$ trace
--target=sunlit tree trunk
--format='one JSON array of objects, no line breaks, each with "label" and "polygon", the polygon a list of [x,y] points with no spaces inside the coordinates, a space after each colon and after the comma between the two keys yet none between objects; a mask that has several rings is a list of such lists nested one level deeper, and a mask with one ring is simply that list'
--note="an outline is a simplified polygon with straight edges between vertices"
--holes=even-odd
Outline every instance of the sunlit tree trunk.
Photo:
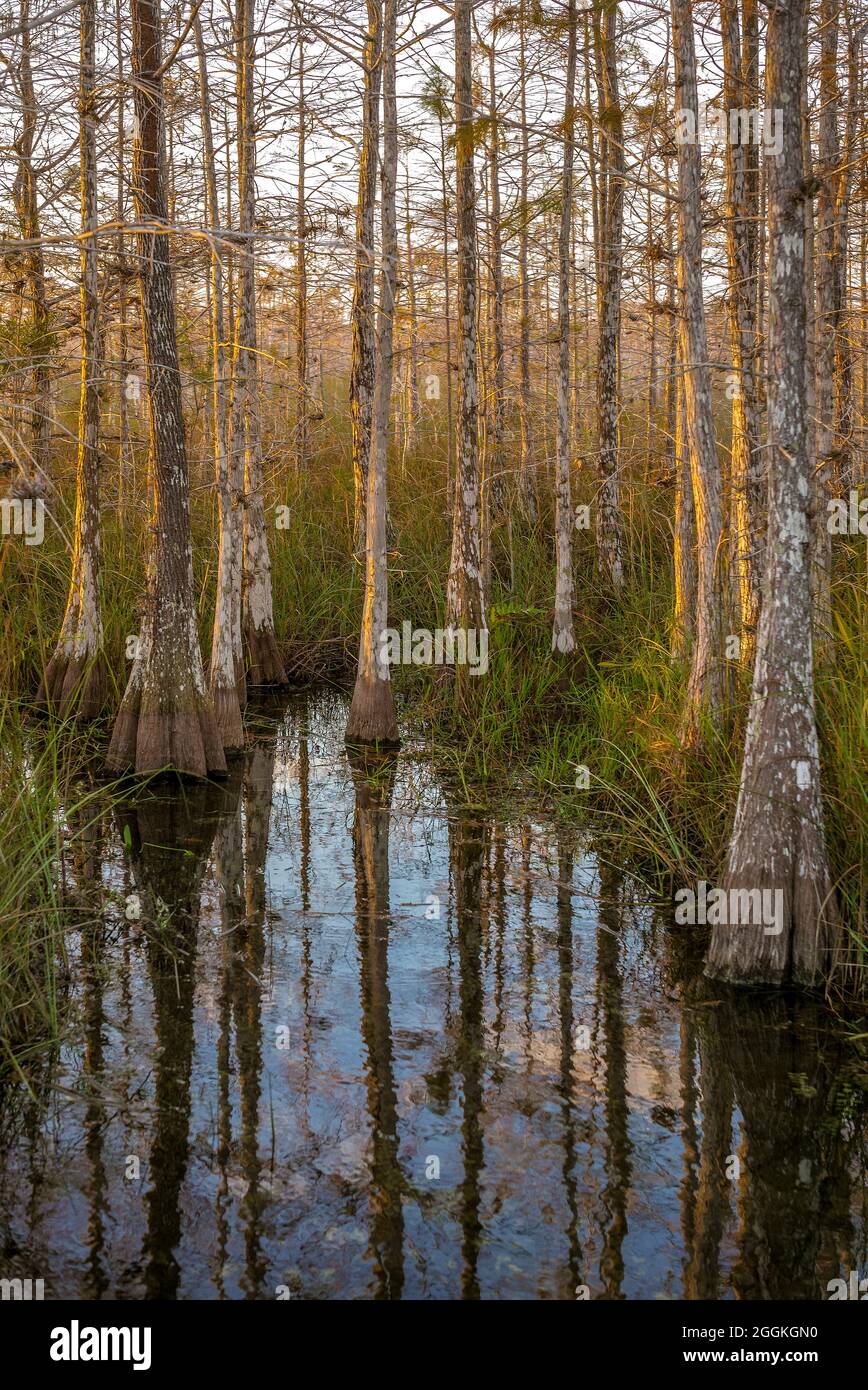
[{"label": "sunlit tree trunk", "polygon": [[674,590],[675,594],[671,650],[676,658],[683,659],[690,653],[695,633],[696,587],[696,523],[686,413],[685,388],[685,376],[680,348],[676,352],[676,380],[675,384],[674,427],[675,504],[674,519]]},{"label": "sunlit tree trunk", "polygon": [[558,249],[558,361],[556,499],[556,547],[557,567],[552,647],[554,651],[568,653],[575,650],[572,609],[573,589],[571,538],[572,534],[570,396],[570,287],[570,247],[572,223],[574,144],[577,19],[576,0],[568,0],[568,45],[565,90],[563,168],[561,192],[561,215]]},{"label": "sunlit tree trunk", "polygon": [[253,79],[255,56],[254,0],[238,0],[236,9],[239,215],[239,301],[234,369],[233,452],[243,453],[245,492],[243,539],[242,632],[246,656],[248,681],[251,686],[285,684],[286,678],[274,631],[271,571],[266,524],[259,407],[254,236],[255,232],[255,148]]},{"label": "sunlit tree trunk", "polygon": [[18,167],[11,191],[22,239],[26,242],[21,258],[29,307],[30,337],[28,353],[32,363],[31,451],[20,461],[19,490],[33,497],[43,496],[50,462],[51,438],[50,336],[44,258],[41,237],[38,187],[34,158],[39,113],[37,107],[32,74],[32,45],[30,0],[20,0],[19,18],[21,48],[17,74],[22,106],[22,121],[20,134],[15,143]]},{"label": "sunlit tree trunk", "polygon": [[210,664],[210,685],[218,728],[225,748],[241,748],[244,741],[241,711],[247,699],[241,633],[241,571],[243,472],[239,453],[230,450],[229,425],[228,373],[224,339],[224,299],[222,249],[219,243],[219,211],[206,53],[198,13],[194,23],[198,58],[207,222],[211,236],[209,264],[210,276],[210,342],[213,378],[212,392],[213,442],[219,514],[217,586]]},{"label": "sunlit tree trunk", "polygon": [[624,182],[623,116],[620,106],[616,50],[618,9],[617,0],[604,0],[601,26],[595,16],[596,44],[602,84],[600,94],[602,132],[598,141],[604,165],[601,175],[601,288],[599,296],[598,356],[598,445],[599,497],[597,511],[597,551],[599,571],[614,588],[620,588],[624,580],[623,529],[620,494],[620,432],[619,351],[623,257],[623,216]]},{"label": "sunlit tree trunk", "polygon": [[706,964],[709,975],[734,981],[815,984],[830,972],[839,938],[830,873],[825,849],[818,746],[814,707],[810,580],[808,429],[804,398],[804,367],[806,340],[804,181],[799,95],[802,89],[804,0],[789,0],[789,5],[770,11],[767,46],[767,105],[782,114],[782,151],[768,156],[769,255],[769,482],[767,562],[752,694],[740,788],[724,883],[725,890],[781,892],[780,931],[767,933],[761,925],[715,925]]},{"label": "sunlit tree trunk", "polygon": [[102,355],[99,321],[97,169],[96,165],[95,54],[95,0],[83,0],[80,15],[79,138],[80,150],[81,238],[80,246],[81,374],[76,489],[76,509],[70,589],[58,644],[47,667],[38,699],[64,715],[89,720],[99,714],[106,694],[100,585],[99,451]]},{"label": "sunlit tree trunk", "polygon": [[367,497],[365,595],[360,642],[358,671],[346,731],[347,743],[395,746],[399,743],[389,665],[384,636],[388,623],[387,516],[387,458],[389,415],[393,375],[393,346],[398,247],[396,205],[398,150],[396,85],[396,46],[397,0],[386,0],[383,22],[382,75],[383,103],[383,154],[381,168],[381,254],[380,299],[377,324],[377,351]]},{"label": "sunlit tree trunk", "polygon": [[731,418],[730,519],[731,550],[740,627],[740,659],[748,667],[752,666],[758,618],[761,573],[759,563],[759,443],[756,413],[753,354],[755,333],[754,312],[755,298],[749,229],[759,210],[750,197],[756,185],[749,177],[748,163],[753,149],[734,128],[741,112],[752,105],[743,75],[738,0],[721,0],[721,25],[724,72],[723,106],[730,137],[725,140],[727,257],[728,261],[728,315],[733,374],[729,384],[732,401]]},{"label": "sunlit tree trunk", "polygon": [[456,225],[457,238],[459,349],[457,432],[452,545],[447,591],[447,629],[481,633],[486,626],[480,538],[480,484],[478,452],[477,311],[477,270],[470,0],[457,0],[454,10],[455,19]]},{"label": "sunlit tree trunk", "polygon": [[[682,747],[697,748],[702,741],[704,720],[718,721],[724,697],[724,669],[720,547],[722,523],[720,471],[714,432],[707,337],[703,297],[702,258],[701,165],[699,143],[689,139],[678,143],[679,229],[678,268],[682,351],[689,447],[697,534],[697,588],[695,635],[681,730]],[[672,0],[676,110],[692,113],[695,131],[699,127],[695,52],[690,0]]]},{"label": "sunlit tree trunk", "polygon": [[203,670],[194,605],[188,474],[167,225],[159,5],[152,0],[132,0],[132,57],[136,119],[132,177],[137,221],[145,227],[137,236],[145,362],[147,375],[154,505],[154,545],[138,652],[115,724],[107,758],[109,771],[147,774],[166,769],[199,777],[225,771],[225,759]]},{"label": "sunlit tree trunk", "polygon": [[376,366],[376,337],[374,311],[374,223],[379,136],[380,54],[382,39],[382,0],[367,0],[368,30],[364,53],[363,123],[356,217],[356,254],[352,317],[352,353],[350,383],[350,399],[355,500],[354,513],[354,552],[359,559],[364,557],[371,432]]}]

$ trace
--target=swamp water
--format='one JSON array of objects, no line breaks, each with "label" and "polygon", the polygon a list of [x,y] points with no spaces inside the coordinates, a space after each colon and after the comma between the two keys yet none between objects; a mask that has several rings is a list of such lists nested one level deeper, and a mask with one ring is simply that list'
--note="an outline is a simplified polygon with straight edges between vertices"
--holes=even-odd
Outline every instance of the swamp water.
[{"label": "swamp water", "polygon": [[617,842],[589,843],[520,816],[463,807],[413,749],[374,770],[351,767],[342,743],[346,706],[337,695],[299,697],[255,722],[257,740],[225,784],[147,794],[106,808],[71,841],[63,866],[68,922],[63,1044],[0,1095],[0,1278],[43,1278],[46,1298],[576,1298],[786,1298],[827,1299],[827,1281],[866,1267],[866,1104],[854,1057],[816,1002],[720,991],[701,980],[701,943],[642,901],[642,891],[617,868]]}]

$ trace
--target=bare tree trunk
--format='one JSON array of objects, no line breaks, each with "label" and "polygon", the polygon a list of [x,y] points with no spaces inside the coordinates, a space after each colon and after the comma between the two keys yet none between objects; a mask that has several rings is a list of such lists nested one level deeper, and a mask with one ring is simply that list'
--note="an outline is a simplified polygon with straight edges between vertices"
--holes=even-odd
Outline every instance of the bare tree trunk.
[{"label": "bare tree trunk", "polygon": [[255,149],[253,77],[255,57],[254,0],[237,0],[236,12],[239,212],[239,303],[234,367],[233,452],[243,452],[246,507],[244,514],[243,555],[243,638],[246,654],[248,684],[255,686],[286,684],[286,677],[274,630],[270,557],[267,540],[259,410],[255,268]]},{"label": "bare tree trunk", "polygon": [[725,891],[781,893],[777,932],[766,932],[762,925],[715,925],[708,954],[707,974],[732,981],[815,984],[830,972],[840,939],[824,839],[818,744],[814,710],[810,580],[808,429],[804,400],[804,366],[806,342],[804,179],[800,116],[804,35],[804,0],[789,0],[789,4],[770,10],[767,46],[767,105],[783,115],[782,152],[768,155],[769,259],[769,487],[767,562],[752,696],[739,795],[724,884]]},{"label": "bare tree trunk", "polygon": [[[123,516],[128,483],[131,479],[133,461],[127,391],[128,356],[127,305],[127,278],[129,271],[126,255],[126,240],[123,231],[119,231],[117,239],[119,290],[118,323],[119,460],[119,510]],[[116,218],[120,227],[125,219],[124,183],[126,175],[125,156],[126,139],[125,120],[125,82],[123,62],[121,0],[116,0],[115,13],[115,34],[118,77],[117,156],[117,179]]]},{"label": "bare tree trunk", "polygon": [[80,24],[79,141],[82,240],[80,244],[81,372],[74,542],[69,596],[57,646],[46,669],[37,702],[52,707],[62,716],[91,719],[100,713],[105,695],[106,673],[104,664],[100,580],[99,448],[102,358],[99,313],[95,81],[95,0],[82,0]]},{"label": "bare tree trunk", "polygon": [[[487,51],[488,58],[490,135],[489,140],[489,155],[491,234],[490,244],[492,301],[491,308],[491,398],[489,454],[490,499],[493,506],[499,509],[503,503],[503,450],[505,383],[503,248],[499,160],[500,148],[496,86],[496,30],[493,26]],[[493,25],[496,17],[496,5],[491,16]]]},{"label": "bare tree trunk", "polygon": [[573,203],[575,99],[577,23],[576,0],[568,0],[568,43],[565,92],[563,167],[561,196],[561,215],[558,250],[558,387],[556,509],[556,545],[557,569],[552,644],[553,651],[568,653],[575,650],[572,609],[573,587],[571,542],[573,525],[570,470],[571,454],[570,407],[570,247]]},{"label": "bare tree trunk", "polygon": [[526,0],[519,0],[518,18],[520,51],[520,68],[518,77],[520,88],[521,157],[519,198],[520,212],[518,263],[519,290],[519,409],[520,445],[519,474],[519,498],[529,517],[536,516],[536,502],[531,424],[529,270],[528,261],[529,225],[529,133],[527,121]]},{"label": "bare tree trunk", "polygon": [[139,648],[115,724],[107,758],[109,771],[148,774],[167,769],[198,777],[225,772],[226,763],[203,670],[195,613],[189,511],[189,489],[167,225],[159,4],[152,0],[132,0],[132,51],[136,120],[132,177],[137,220],[147,228],[137,235],[145,361],[147,376],[154,503],[154,545]]},{"label": "bare tree trunk", "polygon": [[356,745],[374,744],[384,747],[398,746],[399,738],[384,635],[388,624],[387,510],[387,459],[389,415],[393,374],[393,345],[398,249],[396,206],[398,151],[396,87],[396,46],[397,0],[386,0],[383,21],[382,60],[383,114],[383,151],[381,179],[381,253],[380,300],[377,325],[377,351],[367,498],[366,537],[366,580],[357,676],[346,731],[346,742]]},{"label": "bare tree trunk", "polygon": [[840,0],[823,0],[820,42],[820,109],[818,139],[818,187],[815,250],[816,303],[815,368],[816,460],[813,518],[814,641],[817,663],[829,658],[832,648],[831,581],[832,552],[827,503],[832,494],[836,454],[835,415],[836,342],[840,325],[839,300],[841,246],[838,231],[839,202],[838,189],[841,177],[838,126],[838,90],[837,67]]},{"label": "bare tree trunk", "polygon": [[406,361],[403,450],[405,458],[415,445],[419,406],[418,369],[418,333],[410,199],[410,163],[408,154],[406,174],[405,256],[406,260],[408,335]]},{"label": "bare tree trunk", "polygon": [[367,0],[368,32],[364,53],[363,125],[356,219],[356,257],[352,317],[352,356],[350,382],[350,398],[355,499],[354,514],[354,553],[359,560],[364,556],[371,432],[376,366],[376,337],[374,315],[374,221],[379,130],[380,63],[382,38],[382,0]]},{"label": "bare tree trunk", "polygon": [[686,411],[685,370],[679,348],[676,352],[677,379],[675,384],[674,429],[675,501],[674,532],[674,580],[675,594],[671,651],[677,659],[683,659],[690,653],[695,635],[696,589],[697,580],[696,561],[696,523]]},{"label": "bare tree trunk", "polygon": [[301,13],[297,7],[296,12],[298,27],[298,75],[299,109],[296,240],[296,324],[295,347],[296,382],[296,417],[295,468],[300,474],[306,463],[307,451],[308,389],[307,305],[306,230],[305,184],[306,172],[306,124],[304,48],[303,25]]},{"label": "bare tree trunk", "polygon": [[755,300],[749,227],[759,212],[751,197],[756,185],[749,179],[748,161],[752,156],[750,142],[743,142],[741,129],[736,139],[735,123],[740,121],[739,111],[751,108],[751,97],[744,78],[737,0],[721,0],[721,24],[724,70],[723,102],[728,134],[725,142],[727,255],[729,280],[728,311],[733,378],[730,382],[731,410],[730,528],[731,552],[741,633],[740,656],[743,665],[752,666],[759,610],[761,572],[759,562],[759,482],[757,475],[759,448],[754,376]]},{"label": "bare tree trunk", "polygon": [[657,333],[657,300],[656,255],[651,187],[646,190],[646,268],[648,335],[648,366],[646,404],[645,461],[646,476],[650,474],[653,465],[654,443],[659,396]]},{"label": "bare tree trunk", "polygon": [[446,168],[446,144],[442,111],[439,116],[440,152],[442,200],[442,221],[444,280],[444,304],[446,379],[447,423],[447,500],[449,495],[451,476],[451,465],[454,437],[454,428],[452,342],[451,297],[451,282],[449,258],[449,201]]},{"label": "bare tree trunk", "polygon": [[601,123],[606,131],[599,138],[605,164],[601,189],[602,277],[598,339],[598,462],[600,480],[597,525],[598,570],[616,590],[624,584],[623,529],[620,495],[620,457],[619,344],[620,340],[624,180],[623,115],[620,109],[616,49],[618,8],[616,0],[604,0],[601,32],[598,28],[596,44],[601,71]]},{"label": "bare tree trunk", "polygon": [[[460,350],[458,381],[458,417],[452,543],[448,581],[446,623],[449,631],[474,631],[478,637],[486,627],[480,539],[480,486],[477,433],[478,409],[477,352],[476,344],[477,268],[471,42],[471,0],[456,0],[454,9],[455,27],[455,92],[458,291]],[[468,668],[458,668],[463,675]]]},{"label": "bare tree trunk", "polygon": [[844,153],[838,178],[837,201],[837,326],[835,342],[835,430],[838,443],[837,475],[840,489],[848,488],[854,481],[851,458],[853,423],[853,369],[849,325],[849,209],[860,148],[857,133],[859,90],[859,57],[856,38],[858,32],[850,13],[849,0],[842,0],[847,29],[847,102],[845,126]]},{"label": "bare tree trunk", "polygon": [[[701,157],[698,143],[689,140],[678,143],[679,223],[679,247],[678,262],[682,352],[693,494],[697,527],[697,594],[695,635],[681,730],[682,747],[695,750],[702,742],[706,717],[716,724],[720,717],[725,693],[724,674],[720,558],[722,520],[720,471],[714,431],[702,277]],[[676,109],[693,114],[694,130],[699,130],[695,50],[690,0],[672,0]]]},{"label": "bare tree trunk", "polygon": [[21,50],[17,74],[21,96],[23,117],[20,137],[14,142],[19,164],[12,189],[12,196],[19,223],[21,237],[27,244],[23,250],[22,263],[30,311],[31,334],[29,348],[32,365],[33,397],[31,411],[32,454],[21,461],[20,488],[30,496],[37,497],[44,495],[50,462],[51,441],[50,332],[34,153],[38,116],[32,73],[31,54],[30,0],[20,0]]},{"label": "bare tree trunk", "polygon": [[224,303],[222,249],[219,243],[219,209],[207,65],[201,22],[197,13],[195,20],[195,36],[198,58],[205,183],[206,216],[210,234],[210,331],[212,364],[213,442],[219,517],[217,589],[211,650],[210,685],[218,728],[225,749],[243,748],[244,738],[242,710],[247,700],[241,630],[241,573],[243,470],[240,454],[230,450],[229,427],[228,377],[224,338]]}]

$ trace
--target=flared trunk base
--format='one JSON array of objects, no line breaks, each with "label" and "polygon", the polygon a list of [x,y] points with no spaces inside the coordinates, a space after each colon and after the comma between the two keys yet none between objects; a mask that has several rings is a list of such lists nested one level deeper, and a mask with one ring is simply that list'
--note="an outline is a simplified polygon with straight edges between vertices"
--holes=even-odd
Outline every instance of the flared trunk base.
[{"label": "flared trunk base", "polygon": [[37,706],[64,719],[72,719],[84,722],[96,719],[104,709],[107,692],[107,674],[104,656],[99,652],[95,657],[73,658],[56,651],[46,669],[36,697]]},{"label": "flared trunk base", "polygon": [[159,702],[143,699],[122,705],[117,717],[105,762],[106,772],[119,775],[130,773],[145,777],[167,771],[196,779],[226,775],[227,768],[222,742],[213,711],[204,700],[193,709],[167,709],[164,695]]},{"label": "flared trunk base", "polygon": [[211,691],[216,726],[224,751],[238,751],[244,748],[244,731],[241,707],[239,700],[237,685],[233,684],[230,688],[212,686]]},{"label": "flared trunk base", "polygon": [[274,632],[267,628],[256,628],[249,621],[244,628],[244,644],[247,669],[247,685],[251,687],[284,686],[288,684],[285,668],[280,654]]},{"label": "flared trunk base", "polygon": [[375,747],[386,750],[400,748],[400,741],[391,682],[368,678],[358,675],[356,682],[345,734],[345,742],[352,747]]},{"label": "flared trunk base", "polygon": [[825,852],[821,831],[804,824],[785,837],[776,825],[773,846],[771,834],[755,833],[756,853],[740,863],[738,873],[726,876],[723,887],[729,898],[735,891],[767,893],[767,905],[779,904],[779,913],[768,931],[762,921],[714,926],[705,967],[706,977],[731,984],[818,987],[838,968],[844,965],[842,932],[831,880],[825,869]]}]

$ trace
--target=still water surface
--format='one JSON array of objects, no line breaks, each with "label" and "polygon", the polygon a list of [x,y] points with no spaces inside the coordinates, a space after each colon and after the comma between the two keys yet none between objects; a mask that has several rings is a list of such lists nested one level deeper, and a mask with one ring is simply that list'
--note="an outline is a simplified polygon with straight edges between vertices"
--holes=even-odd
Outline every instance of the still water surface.
[{"label": "still water surface", "polygon": [[70,923],[66,1042],[25,1089],[7,1085],[0,1107],[0,1229],[4,1276],[44,1277],[47,1298],[573,1298],[583,1285],[591,1298],[825,1298],[829,1279],[866,1266],[866,1102],[853,1057],[816,1004],[756,995],[741,999],[702,983],[699,944],[675,930],[617,867],[617,843],[585,842],[523,817],[462,807],[425,759],[410,752],[376,769],[350,768],[342,741],[346,707],[338,696],[302,696],[256,720],[257,742],[224,786],[158,794],[107,809],[70,849],[63,868]]}]

